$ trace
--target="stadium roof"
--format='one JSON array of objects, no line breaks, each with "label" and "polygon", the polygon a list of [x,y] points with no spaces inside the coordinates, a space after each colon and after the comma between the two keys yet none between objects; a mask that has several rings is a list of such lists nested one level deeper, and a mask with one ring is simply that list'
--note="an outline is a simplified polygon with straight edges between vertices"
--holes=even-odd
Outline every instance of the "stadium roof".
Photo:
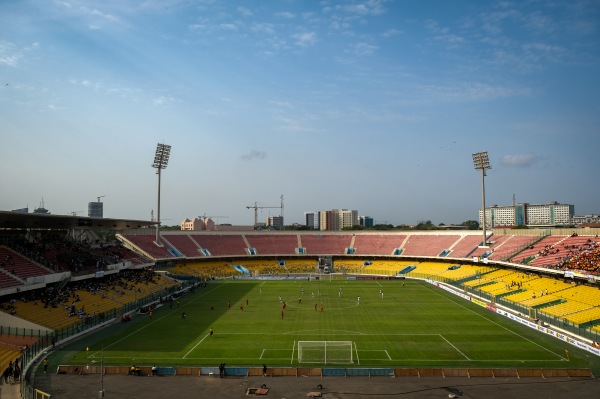
[{"label": "stadium roof", "polygon": [[107,230],[123,230],[131,228],[139,228],[147,226],[155,226],[158,222],[135,220],[85,217],[81,216],[24,213],[5,211],[0,211],[0,229],[4,228],[19,229],[84,229]]}]

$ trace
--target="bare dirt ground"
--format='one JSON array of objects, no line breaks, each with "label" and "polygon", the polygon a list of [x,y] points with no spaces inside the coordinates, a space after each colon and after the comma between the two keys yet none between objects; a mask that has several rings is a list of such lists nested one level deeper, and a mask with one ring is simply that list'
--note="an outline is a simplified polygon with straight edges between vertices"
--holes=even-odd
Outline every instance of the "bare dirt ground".
[{"label": "bare dirt ground", "polygon": [[[52,398],[71,399],[100,398],[99,393],[103,385],[105,398],[179,399],[190,398],[240,398],[249,396],[282,399],[306,398],[310,392],[318,392],[325,398],[378,399],[394,397],[419,398],[484,398],[488,399],[505,398],[517,399],[522,398],[587,398],[598,397],[600,390],[600,380],[596,378],[553,378],[549,379],[533,378],[474,378],[452,377],[448,378],[432,377],[402,377],[398,378],[384,377],[245,377],[229,377],[223,378],[203,376],[195,377],[186,376],[174,377],[159,376],[145,377],[118,375],[105,375],[102,381],[99,374],[84,375],[44,374],[38,372],[35,377],[35,387],[53,395]],[[247,394],[248,389],[265,387],[269,390],[266,395]]]}]

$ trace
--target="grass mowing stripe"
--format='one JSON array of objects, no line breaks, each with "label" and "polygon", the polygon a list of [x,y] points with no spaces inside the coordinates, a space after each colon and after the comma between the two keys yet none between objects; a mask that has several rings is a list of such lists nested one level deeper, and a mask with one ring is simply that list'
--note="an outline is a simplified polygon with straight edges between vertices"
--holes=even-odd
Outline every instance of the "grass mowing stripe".
[{"label": "grass mowing stripe", "polygon": [[206,334],[201,340],[188,351],[183,357],[184,360],[191,352],[195,350],[197,346],[201,344],[209,335],[210,334]]},{"label": "grass mowing stripe", "polygon": [[[151,319],[147,316],[136,315],[131,323],[115,324],[69,347],[64,364],[79,364],[89,362],[85,347],[104,348],[104,359],[115,365],[126,365],[131,361],[169,366],[214,366],[226,360],[228,364],[243,366],[259,366],[266,363],[272,366],[299,366],[296,345],[298,341],[353,341],[354,366],[373,367],[450,366],[457,367],[563,367],[565,359],[557,355],[564,343],[508,320],[487,314],[488,310],[468,305],[452,295],[421,281],[407,280],[404,287],[397,281],[331,281],[240,280],[211,282],[205,287],[180,298],[180,308],[161,306]],[[598,367],[598,363],[576,348],[570,349],[570,367]],[[279,295],[288,300],[284,319]],[[214,328],[214,339],[205,339],[209,328]],[[180,313],[184,311],[188,317],[182,321]],[[338,294],[340,287],[344,287],[342,298]],[[360,295],[360,306],[356,307],[356,300]],[[89,357],[99,357],[99,350]],[[244,305],[243,311],[237,309],[240,304]],[[324,311],[320,311],[320,304],[324,304]],[[386,293],[381,299],[380,290]],[[313,290],[316,298],[310,298]],[[348,367],[341,364],[332,366]]]},{"label": "grass mowing stripe", "polygon": [[465,360],[472,360],[467,356],[454,345],[441,334],[438,335],[450,345],[464,357],[467,359]]},{"label": "grass mowing stripe", "polygon": [[[500,324],[481,314],[470,309],[466,307],[462,304],[452,298],[446,298],[451,302],[452,302],[470,312],[477,315],[482,318],[504,329],[509,332],[530,343],[538,347],[555,355],[562,360],[567,360],[566,358],[535,342]],[[436,295],[442,296],[441,293],[432,290]],[[431,290],[431,287],[426,287]]]}]

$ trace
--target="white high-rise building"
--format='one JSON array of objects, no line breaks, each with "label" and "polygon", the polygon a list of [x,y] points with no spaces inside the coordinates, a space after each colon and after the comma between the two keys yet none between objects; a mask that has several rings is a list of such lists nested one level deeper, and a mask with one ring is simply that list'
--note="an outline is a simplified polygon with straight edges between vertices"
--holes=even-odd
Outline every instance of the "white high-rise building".
[{"label": "white high-rise building", "polygon": [[338,209],[334,209],[332,210],[327,210],[316,212],[305,212],[306,227],[317,229],[331,231],[340,230],[353,227],[359,224],[358,214],[358,210]]},{"label": "white high-rise building", "polygon": [[[502,206],[494,205],[485,209],[486,215],[486,228],[513,226],[546,227],[559,226],[567,226],[571,224],[574,213],[574,205],[566,204],[560,204],[556,202],[545,204],[538,204],[520,203],[508,206]],[[483,213],[479,209],[479,222],[481,227],[483,221]]]}]

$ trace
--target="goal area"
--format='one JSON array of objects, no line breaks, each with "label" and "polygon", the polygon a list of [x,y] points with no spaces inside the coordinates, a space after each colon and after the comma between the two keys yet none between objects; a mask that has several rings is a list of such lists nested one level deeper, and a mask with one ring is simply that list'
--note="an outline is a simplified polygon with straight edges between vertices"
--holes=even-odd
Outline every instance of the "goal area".
[{"label": "goal area", "polygon": [[298,363],[304,363],[327,364],[352,364],[354,360],[353,353],[353,341],[298,341]]}]

